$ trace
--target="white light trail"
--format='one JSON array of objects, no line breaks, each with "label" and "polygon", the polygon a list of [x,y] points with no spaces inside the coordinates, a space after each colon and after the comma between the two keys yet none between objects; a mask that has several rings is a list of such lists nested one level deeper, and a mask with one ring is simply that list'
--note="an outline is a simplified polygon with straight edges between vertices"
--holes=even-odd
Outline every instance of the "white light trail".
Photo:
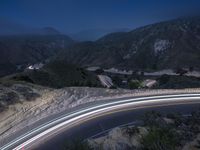
[{"label": "white light trail", "polygon": [[[19,150],[31,144],[32,143],[48,134],[52,133],[52,132],[60,129],[63,127],[67,128],[81,121],[87,120],[92,117],[101,115],[106,113],[107,112],[111,112],[115,110],[125,109],[126,108],[136,106],[144,106],[149,104],[154,105],[161,103],[172,103],[182,102],[187,103],[187,99],[197,102],[197,100],[200,100],[200,94],[181,94],[177,95],[171,95],[155,96],[145,97],[133,98],[111,102],[106,102],[103,104],[96,105],[81,109],[66,115],[58,119],[55,119],[35,129],[34,129],[27,133],[21,136],[17,139],[12,141],[4,146],[0,148],[2,150],[6,150],[15,145],[20,144],[13,150]],[[34,136],[37,132],[41,132],[36,135]],[[27,137],[27,141],[23,142]]]}]

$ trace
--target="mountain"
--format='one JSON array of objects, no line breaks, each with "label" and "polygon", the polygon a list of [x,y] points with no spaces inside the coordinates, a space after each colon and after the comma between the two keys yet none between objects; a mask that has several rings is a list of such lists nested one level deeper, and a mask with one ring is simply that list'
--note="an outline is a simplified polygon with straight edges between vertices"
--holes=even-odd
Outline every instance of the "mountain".
[{"label": "mountain", "polygon": [[77,33],[71,34],[69,34],[74,40],[79,41],[95,41],[100,38],[106,35],[107,34],[114,32],[126,32],[130,30],[127,28],[118,28],[116,29],[93,29],[83,30]]},{"label": "mountain", "polygon": [[71,63],[78,64],[84,66],[98,66],[106,68],[110,68],[113,67],[123,69],[130,69],[135,70],[139,69],[146,70],[156,70],[172,68],[185,67],[194,67],[198,69],[200,68],[200,17],[186,17],[184,18],[180,18],[173,20],[154,24],[142,27],[129,32],[123,32],[113,33],[109,34],[94,42],[84,42],[76,44],[66,50],[61,52],[57,59],[67,61]]},{"label": "mountain", "polygon": [[61,34],[61,33],[52,27],[48,27],[40,28],[31,27],[16,23],[12,21],[6,19],[0,18],[0,36],[11,36],[16,35],[14,36],[19,35],[56,35]]},{"label": "mountain", "polygon": [[[55,35],[51,34],[47,35],[26,35],[4,36],[0,36],[0,76],[16,72],[17,68],[23,68],[27,66],[29,64],[34,64],[39,62],[43,62],[50,58],[55,56],[60,50],[64,49],[70,45],[74,43],[74,41],[67,36],[66,35],[56,34]],[[50,31],[48,28],[48,32]]]},{"label": "mountain", "polygon": [[46,27],[42,29],[41,30],[38,34],[40,33],[46,35],[57,35],[61,34],[59,31],[51,27]]}]

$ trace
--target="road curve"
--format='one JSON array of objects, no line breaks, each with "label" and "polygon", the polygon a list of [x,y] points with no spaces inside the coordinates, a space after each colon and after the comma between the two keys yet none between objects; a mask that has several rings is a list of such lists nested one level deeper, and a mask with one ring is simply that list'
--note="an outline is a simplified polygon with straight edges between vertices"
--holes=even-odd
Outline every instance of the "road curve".
[{"label": "road curve", "polygon": [[58,133],[63,130],[67,130],[77,125],[92,119],[112,113],[119,112],[130,109],[139,109],[148,107],[163,106],[174,105],[185,104],[189,104],[200,103],[200,94],[178,94],[176,95],[165,95],[155,96],[141,97],[115,100],[109,101],[105,101],[101,103],[95,104],[95,101],[92,105],[84,107],[81,107],[77,110],[66,114],[43,124],[38,127],[33,129],[1,147],[0,148],[2,150],[7,150],[11,149],[18,150],[30,148],[31,146],[40,141],[52,136],[56,133]]}]

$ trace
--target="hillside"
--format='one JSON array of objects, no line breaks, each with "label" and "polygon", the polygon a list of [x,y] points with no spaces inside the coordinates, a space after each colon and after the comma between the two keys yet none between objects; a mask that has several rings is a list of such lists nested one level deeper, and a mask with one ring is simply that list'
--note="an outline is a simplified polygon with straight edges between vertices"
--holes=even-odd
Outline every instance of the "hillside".
[{"label": "hillside", "polygon": [[74,65],[68,64],[64,62],[60,61],[53,61],[44,66],[42,69],[38,70],[29,70],[22,73],[17,74],[11,77],[11,79],[13,79],[17,81],[24,81],[35,84],[40,85],[46,86],[54,88],[59,88],[71,86],[83,86],[96,87],[96,86],[100,87],[101,85],[98,79],[95,74],[94,74]]},{"label": "hillside", "polygon": [[105,68],[109,68],[113,67],[117,68],[134,70],[138,69],[151,70],[157,70],[171,68],[171,69],[181,67],[188,67],[192,66],[199,70],[200,66],[200,17],[193,17],[189,18],[181,18],[165,22],[154,24],[139,28],[127,33],[123,32],[117,33],[113,33],[103,37],[95,42],[83,42],[75,45],[71,47],[66,50],[61,52],[57,59],[65,60],[71,63],[78,64],[84,66],[100,66]]},{"label": "hillside", "polygon": [[[74,43],[75,42],[68,37],[64,35],[58,34],[52,35],[54,34],[49,35],[47,34],[45,35],[27,35],[5,36],[0,36],[0,76],[1,76],[15,72],[18,70],[22,69],[28,65],[29,64],[34,64],[39,62],[43,62],[55,55],[61,50]],[[54,32],[50,29],[52,28],[47,28],[45,32]]]},{"label": "hillside", "polygon": [[[91,138],[85,146],[91,147],[87,149],[100,149],[107,150],[114,149],[127,150],[131,149],[136,150],[199,150],[200,144],[200,136],[199,132],[200,122],[199,123],[200,116],[200,112],[197,110],[193,110],[195,111],[188,113],[191,115],[185,115],[174,113],[168,113],[165,115],[158,112],[153,111],[147,112],[144,116],[140,118],[140,124],[135,123],[134,125],[124,126],[118,127],[113,129],[108,133],[93,139]],[[78,145],[76,142],[74,145]]]}]

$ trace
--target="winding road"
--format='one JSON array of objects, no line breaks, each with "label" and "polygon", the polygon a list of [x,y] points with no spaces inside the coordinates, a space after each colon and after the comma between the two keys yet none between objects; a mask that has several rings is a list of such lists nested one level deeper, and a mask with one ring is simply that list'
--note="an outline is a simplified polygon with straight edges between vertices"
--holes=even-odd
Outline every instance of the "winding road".
[{"label": "winding road", "polygon": [[[8,150],[12,149],[16,150],[27,149],[31,149],[47,141],[52,139],[60,133],[66,132],[70,132],[84,124],[85,125],[89,124],[93,121],[99,118],[109,116],[116,114],[121,114],[121,120],[123,115],[125,119],[129,115],[125,116],[124,115],[125,112],[130,111],[142,110],[150,108],[158,108],[167,107],[166,111],[172,111],[168,108],[173,107],[177,108],[180,106],[192,106],[191,109],[193,109],[193,106],[199,106],[196,104],[200,104],[200,94],[177,94],[175,95],[162,95],[156,96],[138,97],[118,99],[99,102],[97,103],[95,102],[81,106],[76,109],[72,111],[62,115],[55,118],[52,118],[44,123],[41,124],[27,132],[20,135],[16,135],[17,137],[1,146],[0,150]],[[115,124],[115,126],[121,125],[119,116],[118,120]],[[84,131],[81,133],[84,134]],[[185,110],[185,108],[182,109]]]}]

